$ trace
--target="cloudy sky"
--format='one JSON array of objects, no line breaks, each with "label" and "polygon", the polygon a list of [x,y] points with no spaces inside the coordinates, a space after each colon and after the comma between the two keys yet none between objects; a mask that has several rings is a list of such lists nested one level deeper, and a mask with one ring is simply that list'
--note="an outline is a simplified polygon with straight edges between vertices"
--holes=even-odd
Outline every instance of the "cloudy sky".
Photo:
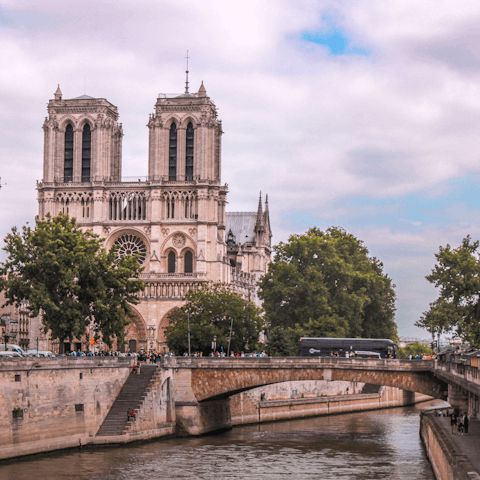
[{"label": "cloudy sky", "polygon": [[190,50],[190,89],[196,91],[203,79],[208,95],[216,102],[224,126],[222,180],[229,184],[229,211],[255,211],[260,190],[269,194],[274,243],[287,240],[291,233],[301,233],[312,227],[341,226],[364,241],[371,254],[380,258],[397,287],[397,320],[400,335],[427,337],[427,333],[413,325],[437,294],[424,278],[433,266],[439,245],[457,245],[467,233],[480,240],[480,202],[477,186],[480,176],[480,1],[406,0],[322,0],[245,0],[241,2],[180,0],[107,1],[33,0],[0,0],[0,174],[3,186],[0,192],[0,235],[2,239],[12,226],[32,222],[37,211],[35,182],[42,179],[43,124],[47,103],[59,83],[65,99],[84,94],[106,98],[119,108],[124,130],[123,151],[124,176],[147,175],[148,117],[159,93],[183,92],[186,50]]}]

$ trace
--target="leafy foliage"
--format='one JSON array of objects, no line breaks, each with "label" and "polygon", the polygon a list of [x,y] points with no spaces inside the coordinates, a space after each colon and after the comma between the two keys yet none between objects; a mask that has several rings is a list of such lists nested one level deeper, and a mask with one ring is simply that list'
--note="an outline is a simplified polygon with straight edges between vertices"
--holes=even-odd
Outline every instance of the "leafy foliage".
[{"label": "leafy foliage", "polygon": [[409,344],[404,348],[399,348],[399,359],[405,359],[409,358],[409,355],[425,354],[429,355],[433,353],[430,347],[417,342],[415,343]]},{"label": "leafy foliage", "polygon": [[233,319],[231,346],[231,351],[237,352],[257,349],[258,336],[263,327],[262,311],[252,302],[248,301],[232,291],[228,286],[218,283],[205,287],[197,292],[189,291],[186,296],[186,303],[183,307],[173,310],[169,316],[170,323],[166,330],[166,338],[169,349],[177,354],[183,354],[188,347],[188,322],[190,323],[191,347],[192,352],[202,352],[207,356],[211,351],[211,343],[215,334],[217,338],[217,351],[222,347],[227,351],[229,333],[232,319]]},{"label": "leafy foliage", "polygon": [[435,255],[437,262],[430,275],[426,276],[426,279],[440,289],[439,298],[430,304],[430,309],[424,313],[416,325],[427,329],[433,334],[440,334],[454,331],[458,336],[476,346],[480,346],[480,263],[478,251],[480,243],[477,241],[473,242],[470,236],[466,236],[458,248],[453,248],[449,245],[439,248],[439,252]]},{"label": "leafy foliage", "polygon": [[20,234],[16,227],[6,236],[4,249],[8,255],[7,261],[0,265],[0,288],[5,291],[6,304],[18,304],[23,300],[27,300],[31,316],[42,314],[42,321],[46,330],[51,330],[52,337],[61,340],[79,338],[85,333],[87,326],[93,322],[95,332],[102,333],[105,342],[110,346],[113,335],[123,340],[126,326],[132,313],[130,305],[138,303],[137,292],[143,288],[143,282],[137,278],[141,269],[135,257],[124,257],[119,260],[113,248],[108,254],[103,248],[101,239],[89,232],[83,232],[75,219],[62,214],[53,218],[47,216],[45,220],[37,220],[35,230],[25,225]]},{"label": "leafy foliage", "polygon": [[[267,274],[261,279],[259,296],[264,300],[263,305],[272,328],[271,335],[274,327],[281,327],[284,337],[288,339],[294,330],[298,336],[395,338],[397,338],[396,325],[394,321],[395,301],[395,294],[391,280],[383,271],[383,265],[378,259],[368,256],[368,251],[361,241],[339,228],[332,227],[324,232],[312,227],[305,235],[292,235],[287,243],[280,243],[275,249],[275,256]],[[281,330],[275,330],[276,344]]]}]

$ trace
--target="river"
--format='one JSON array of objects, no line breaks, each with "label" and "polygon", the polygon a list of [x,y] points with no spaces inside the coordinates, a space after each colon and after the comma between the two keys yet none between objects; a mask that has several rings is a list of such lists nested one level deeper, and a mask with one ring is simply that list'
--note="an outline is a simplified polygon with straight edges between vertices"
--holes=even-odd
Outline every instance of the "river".
[{"label": "river", "polygon": [[61,453],[41,458],[0,465],[0,479],[5,480],[63,480],[68,478],[87,480],[228,479],[308,479],[365,480],[369,479],[416,480],[435,480],[419,436],[419,410],[433,404],[440,406],[439,400],[411,407],[320,417],[291,421],[239,427],[225,433],[197,438],[175,438],[138,445]]}]

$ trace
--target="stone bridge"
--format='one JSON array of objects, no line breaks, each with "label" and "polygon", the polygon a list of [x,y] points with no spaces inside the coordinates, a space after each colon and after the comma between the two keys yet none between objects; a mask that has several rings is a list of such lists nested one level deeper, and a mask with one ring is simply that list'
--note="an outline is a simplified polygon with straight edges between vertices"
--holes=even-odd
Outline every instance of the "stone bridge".
[{"label": "stone bridge", "polygon": [[447,399],[448,385],[434,375],[434,361],[416,361],[385,359],[352,359],[325,357],[208,358],[164,357],[162,364],[163,368],[169,369],[173,378],[177,429],[177,434],[196,435],[229,427],[230,417],[229,397],[240,392],[265,385],[289,381],[309,380],[350,381],[397,387],[404,390],[422,393],[436,398]]}]

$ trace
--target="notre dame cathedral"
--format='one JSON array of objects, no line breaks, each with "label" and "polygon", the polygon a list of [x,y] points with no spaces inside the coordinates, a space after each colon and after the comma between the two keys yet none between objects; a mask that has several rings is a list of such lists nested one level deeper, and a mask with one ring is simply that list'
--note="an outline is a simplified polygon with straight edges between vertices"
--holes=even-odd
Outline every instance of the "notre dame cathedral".
[{"label": "notre dame cathedral", "polygon": [[[271,233],[267,198],[264,204],[259,200],[257,212],[226,213],[228,187],[221,183],[221,150],[222,124],[218,117],[215,103],[208,97],[203,82],[197,93],[188,93],[188,80],[184,94],[159,94],[155,106],[155,113],[149,115],[148,176],[122,180],[122,126],[118,122],[118,108],[105,99],[84,95],[71,99],[63,99],[59,87],[48,105],[48,115],[44,123],[44,155],[43,178],[37,185],[40,218],[62,212],[77,218],[83,228],[104,238],[106,249],[118,244],[118,255],[138,255],[143,268],[141,275],[146,287],[140,294],[141,303],[134,306],[135,317],[127,329],[126,344],[117,346],[121,350],[138,351],[142,348],[166,352],[164,329],[168,323],[167,315],[172,309],[182,305],[187,291],[196,290],[211,282],[224,282],[246,297],[256,301],[256,281],[267,271],[271,252]],[[84,341],[65,348],[85,349]]]}]

